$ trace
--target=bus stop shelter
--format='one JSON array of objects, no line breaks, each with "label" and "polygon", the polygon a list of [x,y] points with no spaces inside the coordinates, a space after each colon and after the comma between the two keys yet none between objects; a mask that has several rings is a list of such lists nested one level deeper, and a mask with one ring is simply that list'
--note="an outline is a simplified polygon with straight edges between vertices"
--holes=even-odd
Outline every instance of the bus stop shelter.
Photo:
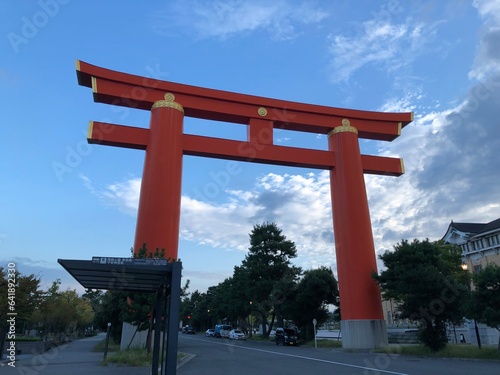
[{"label": "bus stop shelter", "polygon": [[86,289],[94,289],[129,292],[156,293],[156,304],[154,318],[154,334],[152,368],[152,374],[171,375],[176,375],[178,336],[178,329],[180,302],[181,278],[182,262],[169,262],[165,259],[155,259],[149,258],[143,259],[104,257],[93,257],[92,260],[80,260],[58,259],[58,263],[67,271]]}]

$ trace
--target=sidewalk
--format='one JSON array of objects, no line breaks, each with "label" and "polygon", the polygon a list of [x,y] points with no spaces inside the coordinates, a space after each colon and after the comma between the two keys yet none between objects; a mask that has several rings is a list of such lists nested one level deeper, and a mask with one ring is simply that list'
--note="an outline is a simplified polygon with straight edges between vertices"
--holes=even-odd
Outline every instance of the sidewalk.
[{"label": "sidewalk", "polygon": [[36,375],[100,375],[149,375],[151,371],[151,367],[136,367],[109,365],[101,367],[100,363],[103,358],[103,353],[95,353],[91,351],[104,337],[102,334],[97,336],[89,338],[74,341],[57,348],[55,348],[40,355],[23,354],[16,356],[15,367],[7,365],[9,360],[4,357],[0,364],[0,373],[7,375],[11,374]]}]

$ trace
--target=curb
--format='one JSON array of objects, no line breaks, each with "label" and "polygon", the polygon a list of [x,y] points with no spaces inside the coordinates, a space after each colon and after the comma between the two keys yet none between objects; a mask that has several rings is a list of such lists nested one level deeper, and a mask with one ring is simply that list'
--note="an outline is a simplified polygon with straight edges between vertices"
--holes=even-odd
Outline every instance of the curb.
[{"label": "curb", "polygon": [[178,363],[176,368],[178,369],[186,363],[195,357],[195,355],[193,354],[184,353],[187,355],[181,359]]}]

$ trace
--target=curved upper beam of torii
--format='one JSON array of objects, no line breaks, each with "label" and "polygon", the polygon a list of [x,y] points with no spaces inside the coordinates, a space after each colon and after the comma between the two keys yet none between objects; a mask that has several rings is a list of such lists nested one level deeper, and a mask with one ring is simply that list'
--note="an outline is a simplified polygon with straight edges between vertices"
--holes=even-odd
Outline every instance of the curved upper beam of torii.
[{"label": "curved upper beam of torii", "polygon": [[[183,154],[261,163],[321,169],[330,169],[334,167],[335,157],[331,151],[273,145],[273,129],[278,129],[327,134],[345,118],[349,119],[351,125],[357,129],[359,138],[388,141],[392,141],[400,135],[402,128],[413,120],[413,112],[391,113],[355,110],[300,103],[218,90],[153,79],[115,71],[95,66],[81,61],[77,61],[77,75],[79,84],[92,88],[95,102],[146,110],[150,110],[155,101],[162,100],[166,92],[173,94],[176,102],[181,103],[185,116],[190,117],[248,125],[248,137],[246,142],[187,134],[183,134]],[[149,129],[144,128],[95,122],[90,122],[88,142],[128,148],[146,149]],[[369,155],[362,155],[363,173],[398,176],[405,172],[402,159]]]}]

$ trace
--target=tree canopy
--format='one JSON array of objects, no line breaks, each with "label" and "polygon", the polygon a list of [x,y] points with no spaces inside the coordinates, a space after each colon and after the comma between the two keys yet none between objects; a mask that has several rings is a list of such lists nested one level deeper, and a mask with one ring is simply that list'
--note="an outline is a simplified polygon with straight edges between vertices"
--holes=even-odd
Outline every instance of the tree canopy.
[{"label": "tree canopy", "polygon": [[313,319],[317,319],[317,324],[322,325],[329,318],[328,305],[336,304],[339,295],[338,284],[331,269],[326,267],[321,267],[317,269],[305,271],[303,276],[296,288],[296,292],[293,304],[291,308],[293,321],[304,332],[307,339],[313,339],[312,323]]},{"label": "tree canopy", "polygon": [[[474,274],[473,277],[474,290],[471,294],[471,301],[469,307],[470,316],[478,321],[496,329],[500,331],[500,266],[493,264],[489,264],[482,270]],[[500,338],[499,336],[498,349],[500,352]]]},{"label": "tree canopy", "polygon": [[282,320],[280,307],[287,298],[288,291],[287,284],[295,281],[301,272],[300,268],[292,265],[291,260],[297,256],[297,251],[294,242],[287,240],[276,223],[265,223],[254,226],[250,236],[250,245],[249,250],[241,266],[241,271],[246,273],[247,281],[248,298],[252,303],[253,309],[260,315],[261,321],[266,326],[267,318],[272,312],[271,324],[268,329],[264,332],[264,336],[268,336],[272,328],[276,314],[278,313],[278,319]]},{"label": "tree canopy", "polygon": [[496,329],[500,330],[500,267],[493,264],[489,264],[482,270],[474,274],[473,278],[474,286],[474,290],[472,294],[473,308],[473,314],[476,320]]},{"label": "tree canopy", "polygon": [[468,296],[469,274],[461,268],[461,249],[454,245],[448,245],[441,241],[432,242],[428,240],[420,241],[416,239],[411,242],[404,240],[396,245],[393,252],[387,251],[379,257],[387,268],[379,275],[373,277],[379,282],[383,297],[387,299],[394,299],[398,304],[398,311],[401,318],[421,322],[420,339],[425,345],[434,350],[438,350],[446,346],[446,328],[445,323],[460,323],[465,315],[464,307]]}]

